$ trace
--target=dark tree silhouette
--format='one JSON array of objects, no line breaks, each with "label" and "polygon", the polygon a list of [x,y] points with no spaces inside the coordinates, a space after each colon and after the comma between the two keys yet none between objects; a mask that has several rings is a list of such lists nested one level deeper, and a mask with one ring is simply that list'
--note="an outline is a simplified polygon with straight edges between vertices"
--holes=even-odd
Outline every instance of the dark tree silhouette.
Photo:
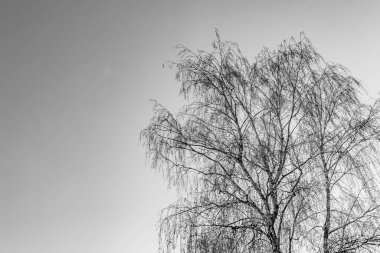
[{"label": "dark tree silhouette", "polygon": [[302,34],[299,41],[291,39],[282,43],[276,51],[264,49],[252,64],[244,57],[235,43],[222,41],[218,34],[211,53],[203,51],[194,52],[185,47],[180,47],[179,62],[172,64],[178,68],[177,79],[181,85],[181,92],[188,103],[175,116],[156,101],[154,106],[155,114],[150,124],[141,134],[153,167],[164,172],[170,186],[177,187],[180,199],[163,211],[160,223],[160,243],[162,252],[172,252],[176,247],[185,252],[300,252],[305,249],[309,252],[360,252],[375,250],[380,241],[378,192],[376,183],[378,160],[378,147],[380,132],[378,104],[366,105],[359,100],[358,95],[362,89],[358,81],[352,77],[344,67],[326,62],[315,50],[307,38]]}]

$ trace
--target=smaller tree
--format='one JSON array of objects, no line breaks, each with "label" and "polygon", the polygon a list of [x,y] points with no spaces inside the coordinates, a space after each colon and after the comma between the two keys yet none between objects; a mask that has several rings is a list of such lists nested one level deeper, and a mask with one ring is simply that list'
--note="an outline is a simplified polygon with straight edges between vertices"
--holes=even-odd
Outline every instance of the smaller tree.
[{"label": "smaller tree", "polygon": [[379,138],[380,134],[379,115],[379,104],[377,100],[373,105],[366,105],[359,100],[358,93],[359,82],[347,74],[347,70],[339,65],[327,64],[317,70],[312,77],[313,88],[305,96],[308,128],[310,149],[319,154],[313,161],[313,169],[310,174],[320,181],[314,206],[316,221],[314,228],[321,227],[315,231],[318,235],[313,232],[313,242],[322,238],[322,244],[317,244],[320,252],[362,252],[362,250],[375,250],[380,243],[379,218],[379,196],[376,173],[379,165]]}]

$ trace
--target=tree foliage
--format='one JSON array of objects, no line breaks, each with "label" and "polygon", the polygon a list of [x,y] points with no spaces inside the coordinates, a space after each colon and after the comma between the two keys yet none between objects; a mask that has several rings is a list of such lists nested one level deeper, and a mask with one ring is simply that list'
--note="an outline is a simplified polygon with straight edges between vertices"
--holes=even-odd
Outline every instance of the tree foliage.
[{"label": "tree foliage", "polygon": [[297,42],[294,38],[284,42],[275,50],[263,49],[252,64],[244,57],[235,43],[222,41],[218,33],[211,52],[200,51],[194,52],[181,45],[178,63],[173,63],[177,68],[177,79],[181,85],[180,90],[187,103],[177,114],[173,114],[156,101],[154,108],[155,113],[149,125],[141,134],[153,167],[164,173],[170,186],[175,186],[179,191],[179,199],[162,212],[160,223],[160,243],[162,252],[174,252],[175,247],[184,252],[303,252],[370,252],[376,250],[380,242],[377,176],[379,135],[380,131],[378,102],[369,105],[360,101],[359,94],[363,90],[360,84],[343,66],[326,62],[316,51],[308,39],[303,34]]}]

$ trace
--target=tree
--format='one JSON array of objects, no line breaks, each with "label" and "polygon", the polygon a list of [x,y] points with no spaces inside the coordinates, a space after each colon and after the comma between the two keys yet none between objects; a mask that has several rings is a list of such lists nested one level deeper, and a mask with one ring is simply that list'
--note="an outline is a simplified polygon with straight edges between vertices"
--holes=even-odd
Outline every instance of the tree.
[{"label": "tree", "polygon": [[311,252],[351,252],[374,249],[378,245],[380,237],[378,214],[377,189],[374,174],[378,165],[379,119],[378,102],[368,106],[357,99],[361,87],[358,81],[349,75],[344,67],[324,61],[303,34],[298,42],[293,39],[283,42],[275,52],[265,48],[252,64],[244,57],[235,43],[222,41],[218,33],[211,53],[203,51],[194,52],[184,46],[180,47],[179,62],[173,63],[177,68],[177,79],[181,85],[180,91],[188,103],[175,116],[156,101],[154,108],[155,114],[149,126],[140,133],[154,168],[162,171],[166,176],[169,185],[178,188],[180,199],[163,211],[160,223],[160,243],[163,252],[170,252],[177,247],[183,252],[299,252],[306,247]]},{"label": "tree", "polygon": [[312,150],[319,155],[313,161],[314,169],[311,174],[314,178],[318,178],[320,185],[315,204],[316,222],[313,229],[318,227],[323,228],[315,232],[319,235],[313,234],[313,241],[322,239],[322,243],[317,246],[321,252],[360,252],[365,250],[377,252],[374,247],[380,244],[378,217],[379,213],[378,188],[375,181],[375,174],[379,161],[378,147],[380,134],[378,101],[372,106],[361,103],[358,97],[358,81],[347,75],[346,69],[339,65],[325,64],[313,73],[311,81],[313,88],[306,95],[305,99],[307,106],[305,110],[308,116],[307,124],[310,138],[308,142]]}]

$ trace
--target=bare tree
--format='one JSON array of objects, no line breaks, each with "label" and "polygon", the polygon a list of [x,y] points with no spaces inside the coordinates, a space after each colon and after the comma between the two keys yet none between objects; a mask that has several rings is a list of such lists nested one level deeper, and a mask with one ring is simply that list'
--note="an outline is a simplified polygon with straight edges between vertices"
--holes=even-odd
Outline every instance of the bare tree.
[{"label": "bare tree", "polygon": [[[177,187],[180,199],[163,211],[160,226],[161,249],[165,252],[170,252],[177,247],[183,252],[297,252],[306,247],[313,251],[332,252],[350,252],[355,249],[369,249],[378,242],[376,207],[375,201],[376,187],[371,178],[377,154],[378,128],[378,111],[376,107],[364,106],[356,97],[358,82],[344,72],[342,67],[326,63],[314,49],[308,39],[302,35],[299,41],[292,40],[283,42],[275,52],[265,49],[258,55],[254,64],[250,64],[234,43],[222,41],[218,34],[211,53],[203,51],[194,52],[184,47],[180,47],[180,61],[174,64],[178,69],[177,78],[181,85],[181,92],[188,102],[176,116],[155,101],[155,114],[150,124],[141,134],[154,168],[162,170],[168,180],[169,185]],[[352,181],[359,184],[347,190],[344,185]]]}]

